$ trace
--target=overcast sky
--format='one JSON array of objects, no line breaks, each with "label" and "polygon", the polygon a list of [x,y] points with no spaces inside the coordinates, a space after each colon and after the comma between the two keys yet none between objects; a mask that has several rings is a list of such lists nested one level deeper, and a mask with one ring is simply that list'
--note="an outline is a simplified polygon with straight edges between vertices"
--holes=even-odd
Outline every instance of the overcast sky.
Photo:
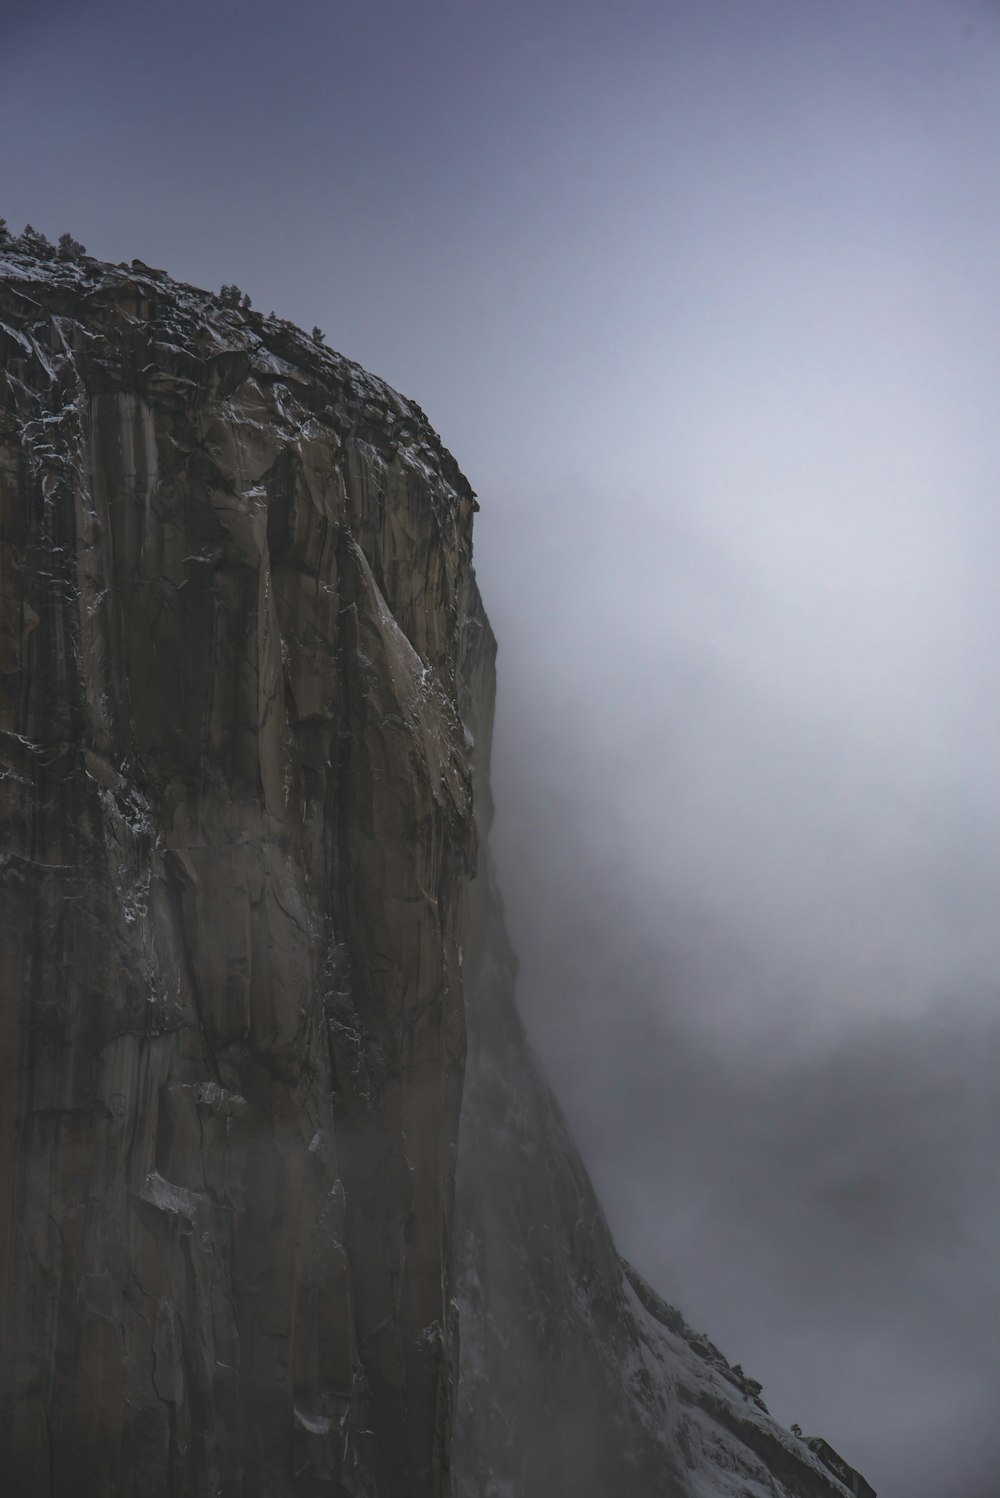
[{"label": "overcast sky", "polygon": [[496,841],[531,1032],[573,1121],[624,1251],[763,1386],[775,1414],[826,1435],[889,1498],[997,1498],[1000,1388],[1000,700],[996,680],[1000,518],[1000,9],[982,0],[586,0],[47,0],[0,0],[0,211],[15,229],[70,230],[98,256],[145,259],[199,285],[237,281],[259,306],[312,327],[421,403],[480,493],[476,561],[500,644]]}]

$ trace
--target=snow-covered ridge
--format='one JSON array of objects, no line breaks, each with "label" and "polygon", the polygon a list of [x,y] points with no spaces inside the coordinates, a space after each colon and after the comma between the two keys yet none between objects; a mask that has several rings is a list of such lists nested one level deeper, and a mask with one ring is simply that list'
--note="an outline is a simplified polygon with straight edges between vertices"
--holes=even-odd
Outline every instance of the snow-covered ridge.
[{"label": "snow-covered ridge", "polygon": [[[673,1380],[685,1411],[677,1428],[681,1444],[693,1453],[697,1446],[710,1460],[734,1438],[762,1459],[770,1478],[779,1477],[792,1493],[797,1492],[795,1472],[823,1481],[832,1492],[850,1494],[852,1498],[877,1498],[869,1483],[820,1437],[795,1436],[772,1419],[760,1395],[762,1385],[745,1375],[740,1364],[731,1365],[708,1338],[690,1329],[680,1312],[663,1300],[631,1265],[622,1260],[625,1282],[644,1349],[648,1355],[647,1365],[657,1369],[661,1378]],[[744,1494],[754,1488],[721,1486],[716,1475],[696,1479],[692,1492],[699,1495]],[[769,1497],[774,1487],[764,1484],[759,1491]]]}]

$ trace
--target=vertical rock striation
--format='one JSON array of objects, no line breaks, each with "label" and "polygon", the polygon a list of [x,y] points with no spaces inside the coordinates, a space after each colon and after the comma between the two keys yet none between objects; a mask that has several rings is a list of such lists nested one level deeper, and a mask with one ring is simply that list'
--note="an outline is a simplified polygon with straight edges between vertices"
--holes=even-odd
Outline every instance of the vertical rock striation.
[{"label": "vertical rock striation", "polygon": [[485,841],[495,646],[470,567],[473,493],[417,406],[288,324],[181,284],[139,262],[111,267],[28,236],[0,241],[0,1361],[0,1488],[19,1498],[611,1498],[867,1498],[871,1490],[823,1442],[798,1442],[769,1420],[754,1386],[620,1261],[563,1119],[530,1055],[513,1002],[514,967]]},{"label": "vertical rock striation", "polygon": [[3,247],[0,401],[0,796],[2,803],[0,974],[3,1247],[2,1452],[9,1493],[48,1494],[438,1493],[446,1490],[456,1343],[450,1260],[452,1178],[465,1040],[461,974],[464,891],[476,857],[467,749],[455,706],[461,596],[469,566],[473,494],[417,407],[284,323],[243,313],[149,269],[45,259],[18,242]]}]

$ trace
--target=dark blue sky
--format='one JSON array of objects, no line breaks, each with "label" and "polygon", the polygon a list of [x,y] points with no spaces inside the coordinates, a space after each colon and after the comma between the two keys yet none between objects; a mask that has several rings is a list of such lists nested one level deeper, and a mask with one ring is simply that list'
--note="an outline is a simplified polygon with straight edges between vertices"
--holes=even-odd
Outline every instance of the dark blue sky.
[{"label": "dark blue sky", "polygon": [[188,0],[171,3],[0,3],[0,214],[55,236],[66,229],[112,261],[139,256],[202,286],[237,281],[259,305],[311,327],[421,402],[480,493],[477,564],[501,644],[496,844],[523,969],[522,1001],[627,1253],[758,1378],[779,1417],[821,1430],[890,1498],[991,1498],[995,1491],[998,1285],[995,1072],[1000,876],[995,566],[1000,478],[1000,20],[996,6],[965,0]]}]

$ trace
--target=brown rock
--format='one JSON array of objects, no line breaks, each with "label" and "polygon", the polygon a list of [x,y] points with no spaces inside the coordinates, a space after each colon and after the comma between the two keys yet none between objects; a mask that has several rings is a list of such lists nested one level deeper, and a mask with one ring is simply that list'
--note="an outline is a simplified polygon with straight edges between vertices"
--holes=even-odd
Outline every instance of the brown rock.
[{"label": "brown rock", "polygon": [[620,1260],[564,1120],[530,1053],[514,1001],[515,965],[485,845],[495,646],[470,567],[473,493],[417,406],[285,322],[251,313],[232,286],[222,302],[149,268],[53,257],[37,239],[4,241],[0,261],[0,1215],[0,1492],[15,1498],[679,1498],[769,1492],[776,1498],[843,1498],[872,1490],[823,1440],[800,1441],[769,1419],[759,1388]]},{"label": "brown rock", "polygon": [[[0,379],[0,791],[4,822],[0,883],[3,1252],[2,1449],[7,1493],[61,1495],[436,1493],[445,1490],[455,1344],[448,1231],[464,1044],[460,947],[465,883],[476,858],[466,749],[454,702],[460,595],[469,565],[473,495],[416,408],[283,324],[250,326],[147,267],[73,266],[8,254],[4,373]],[[382,441],[387,408],[399,409],[421,450]]]}]

